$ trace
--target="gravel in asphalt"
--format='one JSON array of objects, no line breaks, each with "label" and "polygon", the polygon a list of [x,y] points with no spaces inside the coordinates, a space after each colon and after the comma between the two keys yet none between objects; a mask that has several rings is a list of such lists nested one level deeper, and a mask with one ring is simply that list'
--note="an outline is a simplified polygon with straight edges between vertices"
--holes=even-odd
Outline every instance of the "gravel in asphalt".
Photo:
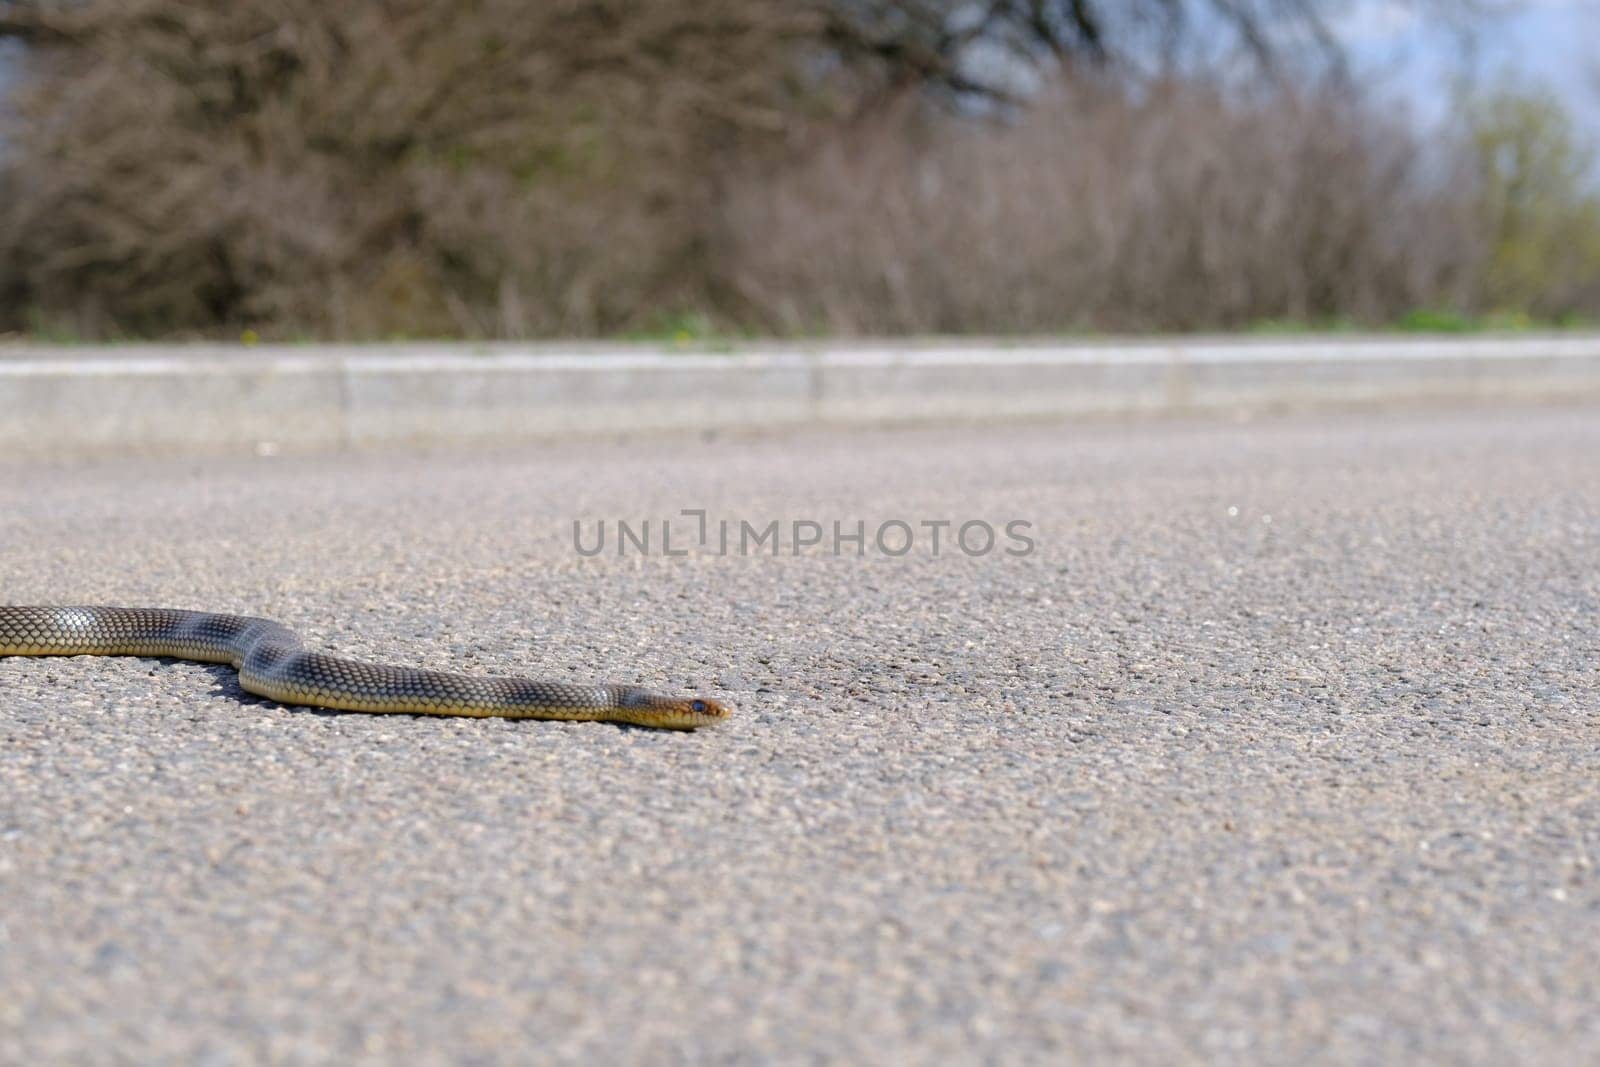
[{"label": "gravel in asphalt", "polygon": [[[625,681],[732,698],[739,714],[721,728],[682,735],[605,725],[335,714],[285,707],[241,693],[228,667],[139,659],[0,660],[0,1062],[1045,1062],[1063,1055],[1140,1060],[1579,1062],[1600,1057],[1600,409],[1269,418],[1249,423],[1171,421],[571,444],[497,453],[0,465],[0,602],[159,605],[269,615],[341,654],[450,669]],[[695,524],[679,510],[826,535],[803,554],[661,553],[659,519],[674,517],[674,552]],[[993,552],[971,557],[947,538],[971,519],[1003,530]],[[617,519],[655,521],[651,555],[615,553]],[[869,532],[865,556],[830,551],[833,521]],[[890,519],[917,535],[903,557],[872,543]],[[602,518],[614,537],[600,556],[574,551],[573,520],[590,543]],[[1003,526],[1023,520],[1034,551],[1009,556]],[[934,556],[921,523],[951,521]]]}]

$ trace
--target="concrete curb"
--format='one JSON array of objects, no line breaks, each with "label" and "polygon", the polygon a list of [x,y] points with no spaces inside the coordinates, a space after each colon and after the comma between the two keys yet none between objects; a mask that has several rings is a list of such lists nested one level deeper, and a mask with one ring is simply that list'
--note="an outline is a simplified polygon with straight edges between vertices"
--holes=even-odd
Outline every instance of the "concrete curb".
[{"label": "concrete curb", "polygon": [[1485,401],[1533,402],[1600,396],[1600,336],[1545,335],[1509,338],[1189,339],[1071,344],[927,343],[817,346],[756,345],[728,354],[609,346],[425,345],[387,346],[138,346],[95,348],[0,347],[0,458],[140,451],[322,450],[410,445],[454,445],[675,430],[744,430],[815,424],[881,424]]}]

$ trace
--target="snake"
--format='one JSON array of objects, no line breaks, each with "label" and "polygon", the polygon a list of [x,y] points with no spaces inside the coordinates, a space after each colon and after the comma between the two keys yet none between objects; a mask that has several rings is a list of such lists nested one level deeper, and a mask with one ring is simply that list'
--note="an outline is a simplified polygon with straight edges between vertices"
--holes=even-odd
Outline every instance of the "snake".
[{"label": "snake", "polygon": [[163,657],[233,666],[244,691],[282,703],[346,711],[427,715],[602,721],[685,731],[723,721],[733,712],[729,704],[704,697],[674,697],[631,685],[608,683],[585,684],[506,676],[480,676],[366,662],[308,649],[291,629],[270,619],[178,609],[98,606],[0,606],[0,656],[118,656]]}]

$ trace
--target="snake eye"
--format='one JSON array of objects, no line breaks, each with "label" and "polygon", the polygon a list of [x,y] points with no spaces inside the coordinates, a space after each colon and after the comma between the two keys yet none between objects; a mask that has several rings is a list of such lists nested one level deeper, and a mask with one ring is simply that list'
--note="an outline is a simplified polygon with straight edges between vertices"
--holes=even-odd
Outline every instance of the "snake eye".
[{"label": "snake eye", "polygon": [[697,713],[704,713],[707,709],[707,705],[704,700],[696,699],[691,702],[691,709]]}]

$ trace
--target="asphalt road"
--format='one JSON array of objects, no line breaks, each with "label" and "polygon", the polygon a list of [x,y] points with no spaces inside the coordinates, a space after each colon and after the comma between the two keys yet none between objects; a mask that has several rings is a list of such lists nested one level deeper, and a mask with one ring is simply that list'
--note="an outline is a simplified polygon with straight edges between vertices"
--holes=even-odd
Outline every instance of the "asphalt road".
[{"label": "asphalt road", "polygon": [[[242,695],[227,668],[158,660],[0,659],[0,1062],[1043,1062],[1061,1055],[1139,1060],[1579,1062],[1600,1056],[1600,409],[1170,422],[578,444],[484,455],[0,465],[0,602],[161,604],[273,616],[340,653],[455,669],[623,680],[732,698],[739,714],[719,729],[678,735],[607,725],[386,717],[296,710]],[[706,508],[712,543],[685,556],[607,551],[584,557],[599,520],[667,518]],[[716,519],[825,534],[800,555],[717,553]],[[1000,531],[988,554],[951,550],[950,533],[978,520]],[[898,518],[914,536],[904,556],[878,550],[876,530]],[[866,553],[829,542],[865,522]],[[678,516],[674,553],[695,522]]]}]

